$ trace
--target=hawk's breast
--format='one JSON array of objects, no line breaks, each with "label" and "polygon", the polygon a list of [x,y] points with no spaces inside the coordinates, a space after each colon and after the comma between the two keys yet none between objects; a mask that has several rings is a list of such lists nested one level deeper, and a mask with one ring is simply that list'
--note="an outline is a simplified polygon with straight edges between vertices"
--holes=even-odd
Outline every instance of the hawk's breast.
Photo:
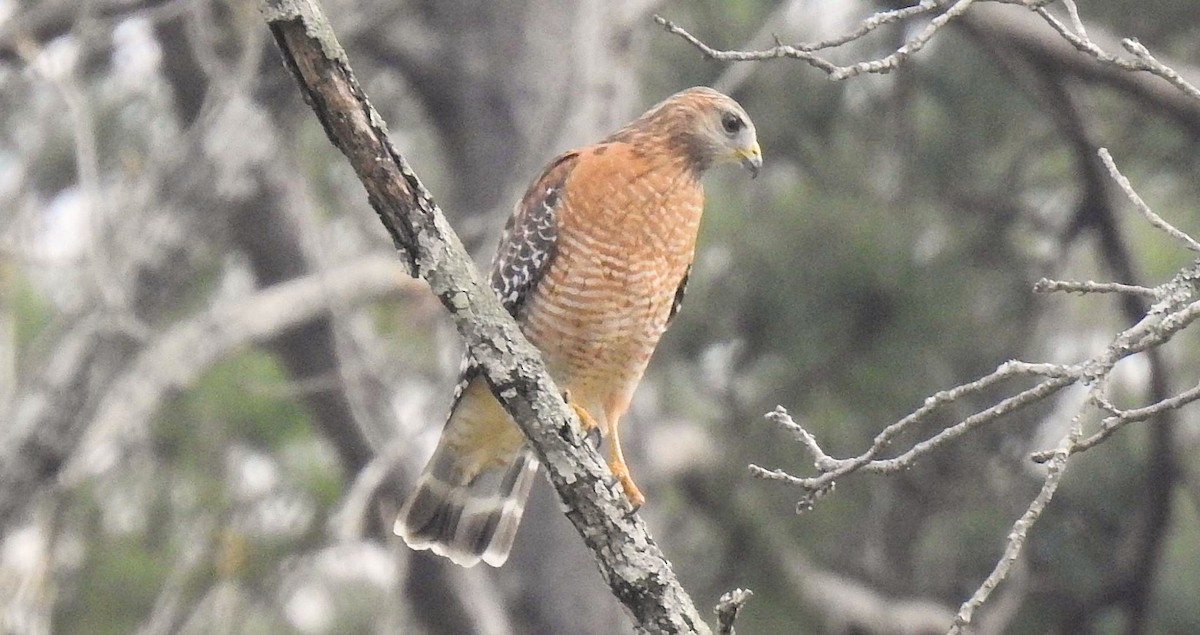
[{"label": "hawk's breast", "polygon": [[526,334],[543,353],[551,372],[562,387],[573,390],[601,386],[620,391],[637,383],[668,322],[674,297],[692,259],[703,203],[702,187],[681,163],[662,160],[656,162],[630,155],[627,147],[598,156],[582,157],[566,184],[559,214],[555,256],[527,306],[523,321]]}]

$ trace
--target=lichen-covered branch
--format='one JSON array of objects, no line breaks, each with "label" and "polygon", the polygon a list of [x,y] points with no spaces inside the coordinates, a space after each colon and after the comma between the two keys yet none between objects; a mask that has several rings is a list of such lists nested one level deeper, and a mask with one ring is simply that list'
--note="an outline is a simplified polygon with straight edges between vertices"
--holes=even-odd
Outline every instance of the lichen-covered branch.
[{"label": "lichen-covered branch", "polygon": [[619,488],[610,484],[603,461],[580,436],[576,422],[543,365],[538,354],[475,271],[475,267],[426,189],[389,139],[385,125],[357,83],[345,55],[315,0],[261,0],[260,7],[288,66],[332,142],[345,154],[366,190],[370,202],[414,274],[424,278],[445,307],[498,398],[528,436],[566,508],[566,514],[595,555],[601,571],[615,596],[628,608],[640,630],[658,633],[710,633],[643,523],[629,508]]}]

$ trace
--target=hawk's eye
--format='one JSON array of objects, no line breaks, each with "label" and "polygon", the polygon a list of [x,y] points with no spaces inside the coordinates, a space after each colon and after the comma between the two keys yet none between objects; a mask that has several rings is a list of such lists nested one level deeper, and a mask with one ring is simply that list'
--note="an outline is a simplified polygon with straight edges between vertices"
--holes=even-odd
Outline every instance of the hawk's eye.
[{"label": "hawk's eye", "polygon": [[724,114],[722,118],[722,125],[725,132],[731,135],[735,134],[742,130],[745,126],[743,119],[735,113],[730,112]]}]

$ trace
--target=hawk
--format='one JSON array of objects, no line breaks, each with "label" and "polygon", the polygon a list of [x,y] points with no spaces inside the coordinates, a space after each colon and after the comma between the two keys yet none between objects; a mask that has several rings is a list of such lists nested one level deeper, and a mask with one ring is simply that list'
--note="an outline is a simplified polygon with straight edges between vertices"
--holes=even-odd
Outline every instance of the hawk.
[{"label": "hawk", "polygon": [[[523,196],[506,226],[491,271],[490,284],[530,341],[539,349],[549,372],[577,413],[586,431],[598,430],[608,442],[612,472],[635,509],[646,500],[631,477],[622,452],[617,426],[660,338],[680,307],[691,267],[703,206],[702,175],[713,165],[739,161],[756,176],[762,160],[754,126],[744,109],[730,97],[709,88],[696,87],[674,94],[599,143],[565,152],[552,160]],[[440,442],[395,522],[394,530],[412,549],[429,549],[465,567],[483,561],[498,568],[507,559],[538,464],[522,433],[489,390],[487,382],[468,356]]]}]

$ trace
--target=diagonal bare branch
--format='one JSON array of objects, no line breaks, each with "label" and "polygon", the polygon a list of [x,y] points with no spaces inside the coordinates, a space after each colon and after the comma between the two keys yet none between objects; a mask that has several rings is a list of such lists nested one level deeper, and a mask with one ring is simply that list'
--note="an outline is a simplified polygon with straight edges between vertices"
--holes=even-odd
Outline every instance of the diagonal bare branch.
[{"label": "diagonal bare branch", "polygon": [[414,272],[425,280],[452,316],[458,330],[498,398],[530,440],[566,508],[566,514],[597,558],[598,565],[613,594],[628,608],[640,629],[647,632],[707,633],[711,632],[673,573],[671,565],[648,534],[644,523],[630,509],[619,488],[609,484],[608,471],[597,453],[580,438],[578,425],[534,349],[474,269],[474,265],[433,199],[388,136],[385,124],[363,93],[328,22],[315,0],[261,0],[259,5],[287,65],[332,142],[350,161],[386,229]]}]

